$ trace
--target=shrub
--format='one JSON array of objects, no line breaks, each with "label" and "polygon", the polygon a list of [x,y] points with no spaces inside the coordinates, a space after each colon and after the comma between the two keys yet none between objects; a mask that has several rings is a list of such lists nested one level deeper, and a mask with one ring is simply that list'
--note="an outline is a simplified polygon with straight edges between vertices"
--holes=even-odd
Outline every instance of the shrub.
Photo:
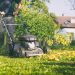
[{"label": "shrub", "polygon": [[70,45],[71,47],[71,42],[72,42],[71,38],[71,34],[67,33],[68,34],[63,34],[57,33],[59,34],[55,34],[54,37],[53,43],[51,47],[53,49],[63,49],[63,50],[71,48]]},{"label": "shrub", "polygon": [[72,40],[71,40],[70,36],[71,38],[71,34],[55,34],[54,38],[55,42],[54,43],[63,45],[64,46],[69,46],[70,45]]}]

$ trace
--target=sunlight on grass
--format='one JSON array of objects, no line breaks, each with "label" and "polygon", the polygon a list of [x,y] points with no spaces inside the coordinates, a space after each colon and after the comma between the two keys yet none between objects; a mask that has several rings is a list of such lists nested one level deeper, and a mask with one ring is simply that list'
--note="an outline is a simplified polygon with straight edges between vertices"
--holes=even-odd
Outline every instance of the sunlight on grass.
[{"label": "sunlight on grass", "polygon": [[57,51],[50,51],[48,54],[48,55],[49,60],[55,60],[59,61],[60,60],[65,61],[63,60],[68,61],[70,60],[71,62],[74,57],[75,59],[75,51],[71,51],[65,50],[61,51],[63,50],[59,50]]}]

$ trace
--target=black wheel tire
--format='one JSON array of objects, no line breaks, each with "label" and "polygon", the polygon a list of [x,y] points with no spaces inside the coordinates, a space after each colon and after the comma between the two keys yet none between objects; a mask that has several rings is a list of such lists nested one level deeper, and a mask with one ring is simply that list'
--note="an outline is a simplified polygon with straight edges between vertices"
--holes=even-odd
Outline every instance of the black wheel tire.
[{"label": "black wheel tire", "polygon": [[14,49],[13,49],[11,44],[8,44],[9,54],[9,56],[13,56],[14,54]]}]

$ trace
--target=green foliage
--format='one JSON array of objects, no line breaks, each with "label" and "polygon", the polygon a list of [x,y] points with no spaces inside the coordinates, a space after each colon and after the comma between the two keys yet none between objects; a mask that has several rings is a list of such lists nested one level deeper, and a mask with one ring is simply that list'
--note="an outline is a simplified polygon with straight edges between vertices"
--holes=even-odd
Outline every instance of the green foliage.
[{"label": "green foliage", "polygon": [[[16,19],[18,23],[20,23],[24,22],[25,23],[24,27],[20,26],[19,25],[16,29],[16,35],[22,35],[26,33],[26,31],[37,36],[37,38],[43,40],[41,39],[45,40],[45,38],[50,39],[54,34],[54,32],[57,27],[57,25],[54,21],[54,17],[51,16],[48,12],[47,8],[44,3],[40,2],[39,0],[35,0],[32,5],[31,2],[29,4],[23,5],[22,4],[22,9],[20,10],[20,14],[21,18],[16,17],[18,18]],[[28,5],[31,5],[30,9],[29,7],[28,9]]]}]

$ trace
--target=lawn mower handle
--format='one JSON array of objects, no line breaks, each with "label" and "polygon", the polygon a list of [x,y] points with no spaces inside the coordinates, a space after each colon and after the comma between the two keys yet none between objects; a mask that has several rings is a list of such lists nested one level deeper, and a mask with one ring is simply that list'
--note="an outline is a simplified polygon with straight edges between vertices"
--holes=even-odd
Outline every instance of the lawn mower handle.
[{"label": "lawn mower handle", "polygon": [[1,17],[0,20],[2,23],[2,24],[6,31],[10,40],[13,51],[14,49],[14,42],[11,36],[5,23],[3,20],[4,15],[2,13],[1,15],[1,11],[0,13]]}]

